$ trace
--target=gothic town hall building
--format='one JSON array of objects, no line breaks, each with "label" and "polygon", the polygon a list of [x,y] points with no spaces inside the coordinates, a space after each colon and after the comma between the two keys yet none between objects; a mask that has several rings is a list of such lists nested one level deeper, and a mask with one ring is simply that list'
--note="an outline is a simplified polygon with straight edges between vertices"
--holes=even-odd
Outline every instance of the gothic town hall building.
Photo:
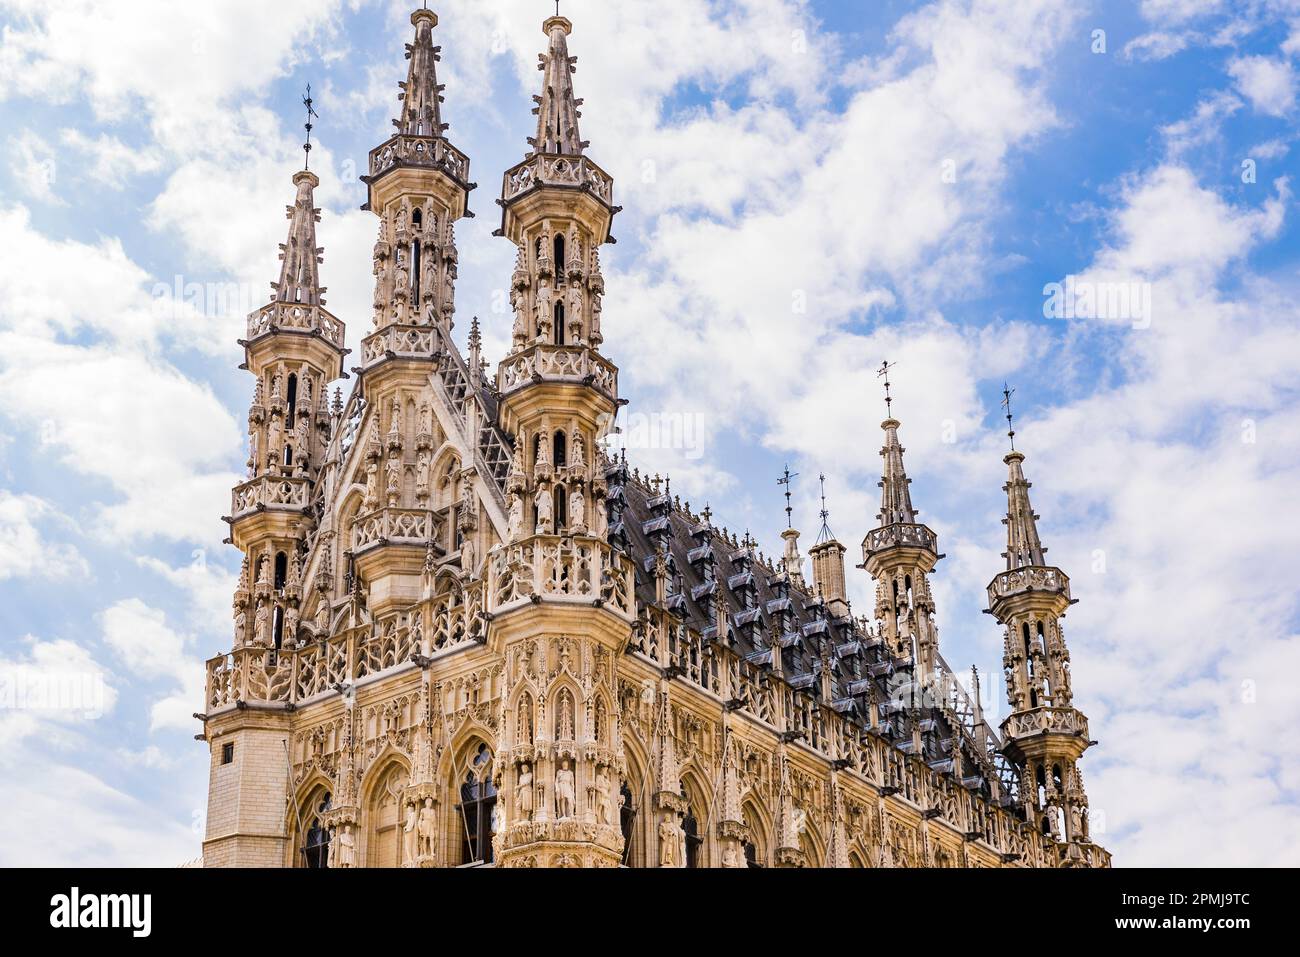
[{"label": "gothic town hall building", "polygon": [[1045,562],[1019,451],[1008,454],[1006,564],[988,584],[989,611],[1004,628],[1009,716],[995,729],[940,655],[928,577],[940,556],[934,531],[916,520],[895,418],[883,422],[882,510],[862,543],[862,568],[876,583],[873,614],[855,618],[846,599],[845,549],[826,528],[810,551],[810,578],[793,529],[775,562],[606,450],[619,399],[617,366],[602,351],[602,245],[611,240],[615,186],[581,139],[567,18],[547,18],[536,133],[524,158],[502,176],[500,238],[514,244],[512,348],[490,375],[475,321],[463,355],[452,338],[458,255],[453,226],[467,211],[470,160],[446,138],[433,12],[416,10],[396,133],[368,154],[368,208],[377,218],[373,328],[363,340],[351,396],[329,392],[348,360],[343,322],[324,307],[311,171],[297,172],[281,273],[270,302],[248,317],[244,367],[254,376],[247,477],[231,494],[230,540],[245,556],[233,604],[233,648],[207,662],[202,735],[211,750],[204,865],[298,867],[862,867],[1109,866],[1109,854],[1093,842],[1079,759],[1090,743],[1086,717],[1072,705],[1070,659],[1060,622],[1072,601],[1067,574]]}]

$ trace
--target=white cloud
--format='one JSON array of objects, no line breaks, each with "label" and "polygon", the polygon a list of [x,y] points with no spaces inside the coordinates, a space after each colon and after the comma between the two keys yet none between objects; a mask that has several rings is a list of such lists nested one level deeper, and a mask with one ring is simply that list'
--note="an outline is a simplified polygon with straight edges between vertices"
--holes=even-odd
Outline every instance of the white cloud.
[{"label": "white cloud", "polygon": [[1238,89],[1251,103],[1256,111],[1274,116],[1283,116],[1290,112],[1295,104],[1297,78],[1293,66],[1286,60],[1257,55],[1237,58],[1228,63],[1228,71],[1235,81]]},{"label": "white cloud", "polygon": [[73,743],[86,723],[96,721],[114,709],[119,694],[109,681],[109,674],[88,649],[67,639],[44,640],[29,636],[6,636],[6,641],[18,653],[0,657],[0,754],[17,748],[23,740],[38,734],[46,744],[64,748]]},{"label": "white cloud", "polygon": [[75,129],[63,129],[60,136],[61,143],[71,152],[70,161],[75,170],[83,171],[93,180],[112,189],[121,189],[129,178],[143,174],[157,171],[161,168],[162,162],[158,152],[151,148],[138,148],[127,145],[113,135],[105,134],[92,138]]},{"label": "white cloud", "polygon": [[14,181],[25,194],[38,202],[54,205],[66,205],[65,201],[55,193],[54,188],[59,175],[59,166],[55,151],[51,145],[36,132],[25,130],[9,141],[9,169]]},{"label": "white cloud", "polygon": [[97,533],[126,540],[151,537],[215,544],[225,535],[219,517],[228,508],[229,490],[240,478],[223,467],[237,455],[241,434],[232,417],[207,387],[197,384],[163,362],[105,348],[62,345],[6,333],[0,336],[0,386],[7,398],[4,413],[40,438],[45,455],[57,456],[57,466],[88,477],[106,480],[120,498],[97,507]]},{"label": "white cloud", "polygon": [[0,580],[11,578],[34,578],[61,579],[77,576],[89,576],[90,570],[85,560],[73,545],[48,541],[37,526],[52,521],[67,525],[67,520],[48,502],[35,496],[15,494],[0,488]]},{"label": "white cloud", "polygon": [[193,713],[203,700],[204,669],[201,661],[187,654],[188,639],[168,627],[164,613],[134,598],[119,601],[104,611],[101,618],[105,643],[116,652],[128,673],[147,680],[168,680],[178,686],[151,706],[151,730],[171,728],[185,730],[194,727]]},{"label": "white cloud", "polygon": [[1130,59],[1141,61],[1157,61],[1166,59],[1186,49],[1193,36],[1188,33],[1175,33],[1163,31],[1154,31],[1142,35],[1128,42],[1123,49],[1124,56]]}]

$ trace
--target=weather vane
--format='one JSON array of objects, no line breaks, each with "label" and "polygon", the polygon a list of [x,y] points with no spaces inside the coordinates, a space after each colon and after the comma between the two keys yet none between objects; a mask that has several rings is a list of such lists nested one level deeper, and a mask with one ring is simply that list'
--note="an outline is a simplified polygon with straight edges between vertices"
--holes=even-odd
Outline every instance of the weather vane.
[{"label": "weather vane", "polygon": [[792,528],[792,511],[791,498],[792,494],[791,490],[793,477],[797,477],[798,473],[791,473],[787,463],[784,470],[783,477],[777,480],[778,485],[784,485],[786,502],[787,522],[788,528]]},{"label": "weather vane", "polygon": [[819,545],[833,537],[828,524],[829,511],[827,507],[825,489],[826,476],[823,472],[818,475],[820,487],[821,509],[820,508],[821,528],[818,538]]},{"label": "weather vane", "polygon": [[313,107],[313,101],[310,84],[307,84],[306,93],[302,101],[307,110],[307,117],[305,125],[306,135],[306,140],[304,144],[305,161],[304,165],[304,169],[309,168],[309,164],[310,152],[312,148],[311,141],[311,134],[313,127],[312,118],[320,118]]},{"label": "weather vane", "polygon": [[1011,407],[1011,395],[1016,391],[1008,387],[1007,383],[1004,381],[1003,399],[1001,404],[1006,410],[1006,417],[1008,424],[1008,435],[1010,442],[1011,451],[1015,451],[1014,444],[1014,440],[1015,432],[1013,426],[1013,415]]},{"label": "weather vane", "polygon": [[891,384],[889,381],[889,370],[898,364],[886,361],[882,361],[882,365],[878,371],[877,376],[884,379],[885,400],[887,409],[887,417],[892,417],[892,409]]}]

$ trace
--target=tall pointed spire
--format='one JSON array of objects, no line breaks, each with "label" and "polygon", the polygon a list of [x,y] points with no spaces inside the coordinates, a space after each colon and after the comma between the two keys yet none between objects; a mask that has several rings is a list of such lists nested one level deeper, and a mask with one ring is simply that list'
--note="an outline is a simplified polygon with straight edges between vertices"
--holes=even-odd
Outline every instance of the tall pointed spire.
[{"label": "tall pointed spire", "polygon": [[1008,508],[1007,517],[1004,521],[1008,531],[1007,551],[1003,553],[1008,571],[1028,567],[1040,567],[1045,565],[1044,555],[1047,550],[1041,544],[1035,522],[1040,516],[1033,512],[1028,493],[1031,484],[1025,479],[1021,465],[1025,457],[1021,452],[1013,451],[1003,458],[1009,469],[1008,481],[1003,487],[1008,496]]},{"label": "tall pointed spire", "polygon": [[426,9],[416,9],[410,19],[416,29],[415,42],[406,46],[406,56],[409,61],[407,81],[399,84],[403,92],[399,96],[402,106],[401,117],[393,120],[393,125],[402,134],[413,136],[428,136],[439,138],[449,126],[441,121],[440,105],[444,100],[442,93],[444,86],[437,82],[435,64],[440,61],[441,47],[432,43],[432,30],[438,23],[438,15]]},{"label": "tall pointed spire", "polygon": [[315,224],[320,220],[320,210],[314,206],[314,189],[320,182],[314,173],[304,170],[294,175],[293,182],[297,189],[295,204],[286,208],[286,215],[290,222],[287,243],[280,245],[282,265],[279,282],[274,285],[273,302],[324,305],[323,293],[327,290],[319,286],[318,266],[322,261],[323,249],[316,246]]},{"label": "tall pointed spire", "polygon": [[880,453],[884,461],[881,480],[878,484],[882,491],[881,510],[877,517],[882,527],[897,524],[915,524],[917,513],[911,503],[909,486],[911,481],[906,475],[902,457],[905,450],[900,444],[897,431],[900,425],[898,420],[890,418],[881,423],[886,435],[885,444]]},{"label": "tall pointed spire", "polygon": [[568,54],[567,37],[572,31],[572,23],[567,18],[557,15],[546,20],[542,28],[550,40],[547,52],[539,54],[539,69],[544,75],[542,94],[533,98],[538,105],[533,111],[538,117],[537,134],[528,141],[537,153],[579,156],[588,144],[581,139],[578,122],[583,101],[574,96],[572,77],[577,59]]}]

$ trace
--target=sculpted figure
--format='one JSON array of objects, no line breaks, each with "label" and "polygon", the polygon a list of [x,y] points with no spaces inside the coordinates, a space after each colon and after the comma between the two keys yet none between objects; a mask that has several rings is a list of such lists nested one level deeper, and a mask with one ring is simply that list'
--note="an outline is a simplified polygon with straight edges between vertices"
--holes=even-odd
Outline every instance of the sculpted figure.
[{"label": "sculpted figure", "polygon": [[343,833],[336,836],[337,852],[334,858],[336,867],[343,868],[355,868],[357,864],[357,857],[355,836],[352,834],[351,825],[344,825]]},{"label": "sculpted figure", "polygon": [[518,814],[521,820],[532,820],[534,797],[534,779],[530,765],[526,763],[520,766],[518,782],[516,786],[516,804]]},{"label": "sculpted figure", "polygon": [[603,766],[598,773],[596,781],[598,808],[598,820],[603,825],[611,825],[614,821],[614,811],[613,802],[610,796],[610,780],[606,770]]},{"label": "sculpted figure", "polygon": [[674,868],[679,866],[677,859],[680,841],[679,828],[672,822],[665,820],[660,823],[658,828],[659,846],[659,867],[664,868]]},{"label": "sculpted figure", "polygon": [[550,340],[552,327],[552,292],[547,279],[544,277],[539,280],[539,287],[536,294],[537,306],[538,341],[544,342]]},{"label": "sculpted figure", "polygon": [[565,758],[556,774],[555,786],[557,814],[558,818],[562,820],[570,819],[574,816],[575,806],[575,777],[569,761]]},{"label": "sculpted figure", "polygon": [[386,493],[388,507],[392,508],[397,506],[400,493],[401,471],[400,460],[395,456],[391,456],[388,461],[386,469]]},{"label": "sculpted figure", "polygon": [[585,529],[585,497],[580,488],[575,488],[570,495],[569,504],[569,510],[570,528],[577,532]]},{"label": "sculpted figure", "polygon": [[511,541],[518,541],[522,531],[524,505],[522,496],[516,494],[511,497],[507,537]]},{"label": "sculpted figure", "polygon": [[366,471],[366,490],[364,498],[364,506],[368,509],[376,507],[378,503],[378,467],[376,463],[372,461],[367,464]]},{"label": "sculpted figure", "polygon": [[535,501],[537,516],[536,534],[549,534],[551,530],[553,517],[553,505],[551,496],[548,490],[544,487],[537,490]]},{"label": "sculpted figure", "polygon": [[414,804],[407,804],[403,829],[403,862],[415,861],[417,855],[417,811]]},{"label": "sculpted figure", "polygon": [[418,823],[418,856],[424,858],[432,858],[436,852],[436,815],[431,798],[426,798],[419,812]]},{"label": "sculpted figure", "polygon": [[265,602],[260,602],[255,613],[255,623],[254,628],[255,640],[255,644],[261,647],[267,647],[269,640],[268,630],[269,616],[269,612]]}]

